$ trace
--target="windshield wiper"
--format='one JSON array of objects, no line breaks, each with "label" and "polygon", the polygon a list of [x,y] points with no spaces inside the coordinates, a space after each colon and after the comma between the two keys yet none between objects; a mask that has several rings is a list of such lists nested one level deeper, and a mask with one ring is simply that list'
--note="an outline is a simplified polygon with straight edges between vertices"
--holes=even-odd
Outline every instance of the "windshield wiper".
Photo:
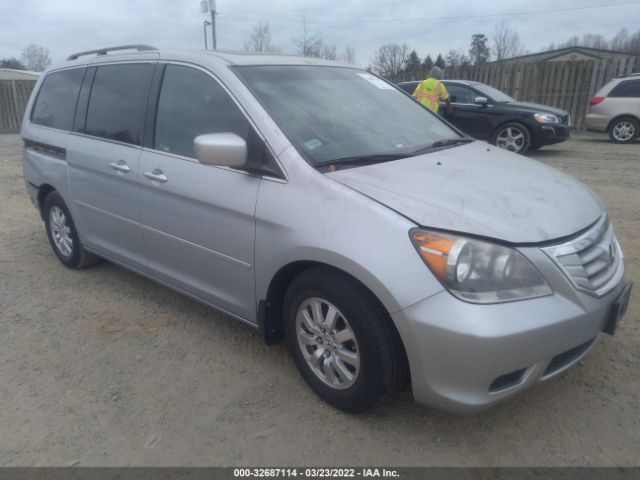
[{"label": "windshield wiper", "polygon": [[456,138],[444,139],[436,141],[426,146],[417,149],[411,152],[411,156],[416,156],[434,149],[462,144],[470,143],[476,140],[468,137],[463,138]]},{"label": "windshield wiper", "polygon": [[314,165],[316,168],[330,166],[332,165],[338,168],[345,166],[349,166],[380,163],[405,158],[411,155],[406,153],[390,153],[388,154],[384,154],[362,155],[350,157],[346,157],[319,162]]}]

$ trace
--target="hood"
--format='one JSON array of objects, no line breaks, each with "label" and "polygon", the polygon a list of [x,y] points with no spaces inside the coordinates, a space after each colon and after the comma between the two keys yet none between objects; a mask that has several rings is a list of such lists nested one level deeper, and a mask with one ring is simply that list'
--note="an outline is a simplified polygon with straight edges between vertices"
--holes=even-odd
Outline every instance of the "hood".
[{"label": "hood", "polygon": [[501,103],[499,104],[501,108],[512,109],[517,110],[520,112],[524,112],[524,111],[532,113],[532,114],[537,112],[546,113],[551,113],[561,117],[569,115],[569,112],[561,109],[545,105],[538,104],[534,103],[513,101],[515,102]]},{"label": "hood", "polygon": [[585,228],[597,220],[604,213],[604,206],[589,188],[566,174],[535,161],[491,146],[484,142],[476,142],[424,155],[378,164],[335,171],[325,175],[385,205],[422,226],[478,235],[516,243],[542,242],[571,235]]}]

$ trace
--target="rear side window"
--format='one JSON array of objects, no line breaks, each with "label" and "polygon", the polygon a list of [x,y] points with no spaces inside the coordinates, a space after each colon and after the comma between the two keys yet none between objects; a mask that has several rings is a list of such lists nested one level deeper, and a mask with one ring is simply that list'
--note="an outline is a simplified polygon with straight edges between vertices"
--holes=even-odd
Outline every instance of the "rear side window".
[{"label": "rear side window", "polygon": [[636,97],[640,98],[640,80],[632,80],[628,81],[624,81],[617,85],[608,96],[611,97],[615,97],[632,98]]},{"label": "rear side window", "polygon": [[71,130],[73,122],[78,95],[84,76],[85,68],[78,68],[51,73],[46,76],[40,89],[31,116],[31,123],[64,130]]},{"label": "rear side window", "polygon": [[213,78],[202,72],[193,68],[175,65],[167,65],[158,103],[154,145],[155,149],[188,157],[195,158],[193,141],[199,134],[233,132],[247,141],[251,125],[226,92]]},{"label": "rear side window", "polygon": [[89,100],[84,133],[103,138],[141,146],[145,111],[149,86],[152,76],[154,65],[150,64],[120,64],[100,66],[97,69]]}]

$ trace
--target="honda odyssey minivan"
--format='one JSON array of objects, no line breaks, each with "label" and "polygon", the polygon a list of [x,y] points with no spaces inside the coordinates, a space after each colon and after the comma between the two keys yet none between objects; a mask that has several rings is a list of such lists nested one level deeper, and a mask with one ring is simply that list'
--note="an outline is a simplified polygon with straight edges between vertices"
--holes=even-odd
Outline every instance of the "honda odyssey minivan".
[{"label": "honda odyssey minivan", "polygon": [[410,382],[415,401],[459,413],[474,413],[555,376],[577,362],[595,345],[601,333],[612,334],[625,311],[631,288],[624,280],[623,256],[603,203],[582,183],[550,167],[467,137],[383,79],[353,66],[311,58],[218,52],[162,52],[148,46],[136,45],[78,53],[43,74],[31,96],[22,126],[24,175],[29,196],[41,215],[54,253],[65,266],[78,270],[105,258],[216,308],[261,331],[268,344],[286,339],[296,366],[311,389],[331,405],[348,412],[365,412]]}]

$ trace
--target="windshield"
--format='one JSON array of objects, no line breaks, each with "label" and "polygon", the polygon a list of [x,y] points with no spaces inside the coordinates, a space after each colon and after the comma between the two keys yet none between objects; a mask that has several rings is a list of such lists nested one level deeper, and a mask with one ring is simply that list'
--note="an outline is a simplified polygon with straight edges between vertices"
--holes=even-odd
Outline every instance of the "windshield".
[{"label": "windshield", "polygon": [[377,156],[381,161],[408,156],[414,151],[443,139],[458,139],[463,138],[436,116],[400,91],[368,72],[352,68],[317,66],[280,66],[238,66],[233,69],[250,89],[299,151],[312,165],[317,166],[371,156]]},{"label": "windshield", "polygon": [[490,86],[483,84],[474,84],[473,87],[480,92],[490,98],[494,101],[500,103],[506,103],[513,102],[514,99],[506,94]]}]

